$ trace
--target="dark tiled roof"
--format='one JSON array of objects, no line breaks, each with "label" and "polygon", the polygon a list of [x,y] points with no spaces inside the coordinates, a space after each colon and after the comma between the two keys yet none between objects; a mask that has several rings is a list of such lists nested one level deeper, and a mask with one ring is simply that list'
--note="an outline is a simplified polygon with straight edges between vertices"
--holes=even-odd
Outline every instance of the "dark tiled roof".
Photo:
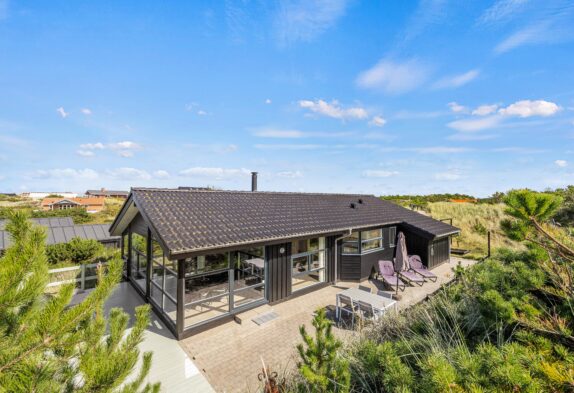
[{"label": "dark tiled roof", "polygon": [[87,190],[85,195],[104,196],[123,196],[127,197],[129,194],[129,192],[125,191],[104,190],[103,190]]},{"label": "dark tiled roof", "polygon": [[[196,251],[324,233],[333,233],[372,226],[404,223],[429,239],[458,232],[457,228],[371,195],[324,194],[266,192],[212,191],[132,188],[133,199],[138,209],[150,223],[172,256]],[[350,207],[351,203],[355,203],[355,208]]]},{"label": "dark tiled roof", "polygon": [[[110,236],[109,231],[110,224],[96,224],[74,225],[71,217],[64,217],[60,218],[45,218],[31,219],[33,222],[46,228],[46,244],[67,243],[74,237],[78,237],[82,239],[94,239],[102,242],[118,240],[118,236]],[[10,234],[5,230],[6,220],[0,220],[0,250],[6,249],[11,243]]]}]

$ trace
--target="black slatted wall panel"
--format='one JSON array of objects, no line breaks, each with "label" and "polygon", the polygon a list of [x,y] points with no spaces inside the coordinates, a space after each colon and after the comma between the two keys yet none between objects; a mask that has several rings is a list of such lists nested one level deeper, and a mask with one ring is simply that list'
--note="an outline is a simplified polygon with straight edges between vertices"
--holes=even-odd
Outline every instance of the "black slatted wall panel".
[{"label": "black slatted wall panel", "polygon": [[[268,300],[271,302],[275,302],[290,296],[291,292],[290,262],[291,248],[291,243],[283,243],[265,247],[265,254],[267,262],[268,280],[267,288]],[[282,248],[285,249],[283,253],[280,252]]]},{"label": "black slatted wall panel", "polygon": [[443,263],[448,261],[450,257],[450,240],[449,237],[437,240],[429,244],[429,249],[428,268],[432,269],[433,268]]}]

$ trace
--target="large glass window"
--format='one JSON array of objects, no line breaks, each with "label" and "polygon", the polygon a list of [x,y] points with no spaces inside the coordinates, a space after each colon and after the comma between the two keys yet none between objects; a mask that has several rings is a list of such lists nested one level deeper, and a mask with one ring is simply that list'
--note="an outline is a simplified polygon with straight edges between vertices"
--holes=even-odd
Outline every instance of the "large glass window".
[{"label": "large glass window", "polygon": [[383,246],[382,229],[374,229],[376,230],[361,231],[361,252],[364,253],[382,248]]},{"label": "large glass window", "polygon": [[367,253],[384,248],[383,239],[383,232],[381,228],[359,232],[354,230],[348,237],[344,238],[342,246],[342,253],[348,255],[357,255]]},{"label": "large glass window", "polygon": [[177,272],[171,269],[172,265],[165,257],[161,248],[156,240],[152,238],[152,274],[150,287],[152,300],[158,308],[166,314],[172,321],[176,322],[177,283]]},{"label": "large glass window", "polygon": [[188,327],[212,318],[224,315],[230,311],[230,284],[229,253],[221,253],[186,259],[185,264],[186,269],[185,290],[185,321],[184,326]]},{"label": "large glass window", "polygon": [[[185,328],[205,321],[225,315],[233,310],[265,299],[265,264],[264,247],[259,247],[223,253],[206,255],[187,259],[185,263],[186,274],[185,285]],[[169,274],[169,269],[166,269],[166,278]]]},{"label": "large glass window", "polygon": [[357,231],[353,231],[349,236],[344,239],[342,250],[343,254],[358,254],[360,253],[359,242],[359,232]]},{"label": "large glass window", "polygon": [[146,287],[147,265],[146,245],[147,243],[146,237],[140,235],[136,233],[131,233],[131,266],[132,270],[131,275],[132,279],[135,280],[136,284],[145,292]]},{"label": "large glass window", "polygon": [[234,257],[233,276],[233,308],[237,308],[242,307],[254,302],[264,299],[265,289],[265,264],[264,247],[255,248],[242,250],[231,253]]},{"label": "large glass window", "polygon": [[397,235],[396,234],[396,227],[390,227],[389,230],[389,245],[391,248],[396,246],[396,239]]},{"label": "large glass window", "polygon": [[292,292],[294,292],[325,281],[326,277],[325,270],[325,237],[316,238],[299,241],[294,241],[292,244],[291,268],[292,286]]}]

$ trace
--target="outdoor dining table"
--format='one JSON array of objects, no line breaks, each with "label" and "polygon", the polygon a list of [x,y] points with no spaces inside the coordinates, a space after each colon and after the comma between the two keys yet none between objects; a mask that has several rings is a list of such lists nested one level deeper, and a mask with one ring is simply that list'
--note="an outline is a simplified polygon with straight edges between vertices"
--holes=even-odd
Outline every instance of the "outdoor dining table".
[{"label": "outdoor dining table", "polygon": [[374,310],[383,314],[387,310],[397,305],[397,301],[395,300],[361,290],[357,288],[350,288],[340,292],[336,296],[336,316],[338,320],[340,316],[340,301],[339,299],[341,295],[351,298],[353,302],[357,301],[361,301],[369,304],[373,306]]}]

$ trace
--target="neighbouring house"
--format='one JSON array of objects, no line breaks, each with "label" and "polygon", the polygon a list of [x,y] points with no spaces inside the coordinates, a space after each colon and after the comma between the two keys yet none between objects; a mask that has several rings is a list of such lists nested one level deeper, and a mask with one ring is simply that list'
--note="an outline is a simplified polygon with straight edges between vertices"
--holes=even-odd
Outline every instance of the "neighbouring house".
[{"label": "neighbouring house", "polygon": [[35,200],[40,200],[45,198],[51,195],[56,195],[60,196],[64,198],[74,198],[78,197],[78,193],[66,192],[25,192],[20,194],[21,197],[28,198]]},{"label": "neighbouring house", "polygon": [[[126,278],[153,307],[179,339],[233,318],[236,314],[263,304],[280,302],[334,283],[338,280],[353,281],[365,280],[374,274],[377,261],[381,259],[391,260],[395,254],[397,234],[402,231],[406,236],[409,253],[419,255],[430,269],[450,259],[450,236],[460,233],[460,229],[370,195],[323,194],[276,192],[134,188],[110,228],[111,235],[122,237],[122,254],[126,262]],[[256,190],[256,178],[252,188]]]},{"label": "neighbouring house", "polygon": [[48,211],[53,210],[65,210],[75,208],[83,208],[89,213],[96,213],[102,211],[104,207],[105,203],[104,198],[94,197],[87,197],[65,198],[46,198],[42,199],[41,204],[42,210]]},{"label": "neighbouring house", "polygon": [[[46,228],[46,245],[61,243],[67,243],[73,238],[77,237],[83,239],[94,239],[108,247],[120,247],[120,236],[111,236],[109,232],[110,224],[95,224],[75,225],[71,217],[52,217],[50,218],[34,218],[30,220],[36,224]],[[5,227],[7,220],[0,220],[0,255],[11,243],[11,239],[9,233],[5,231]]]},{"label": "neighbouring house", "polygon": [[104,197],[113,198],[125,199],[129,196],[129,192],[125,191],[118,191],[108,190],[104,188],[99,189],[101,190],[87,190],[85,194],[87,196],[91,197],[95,197],[106,198]]}]

